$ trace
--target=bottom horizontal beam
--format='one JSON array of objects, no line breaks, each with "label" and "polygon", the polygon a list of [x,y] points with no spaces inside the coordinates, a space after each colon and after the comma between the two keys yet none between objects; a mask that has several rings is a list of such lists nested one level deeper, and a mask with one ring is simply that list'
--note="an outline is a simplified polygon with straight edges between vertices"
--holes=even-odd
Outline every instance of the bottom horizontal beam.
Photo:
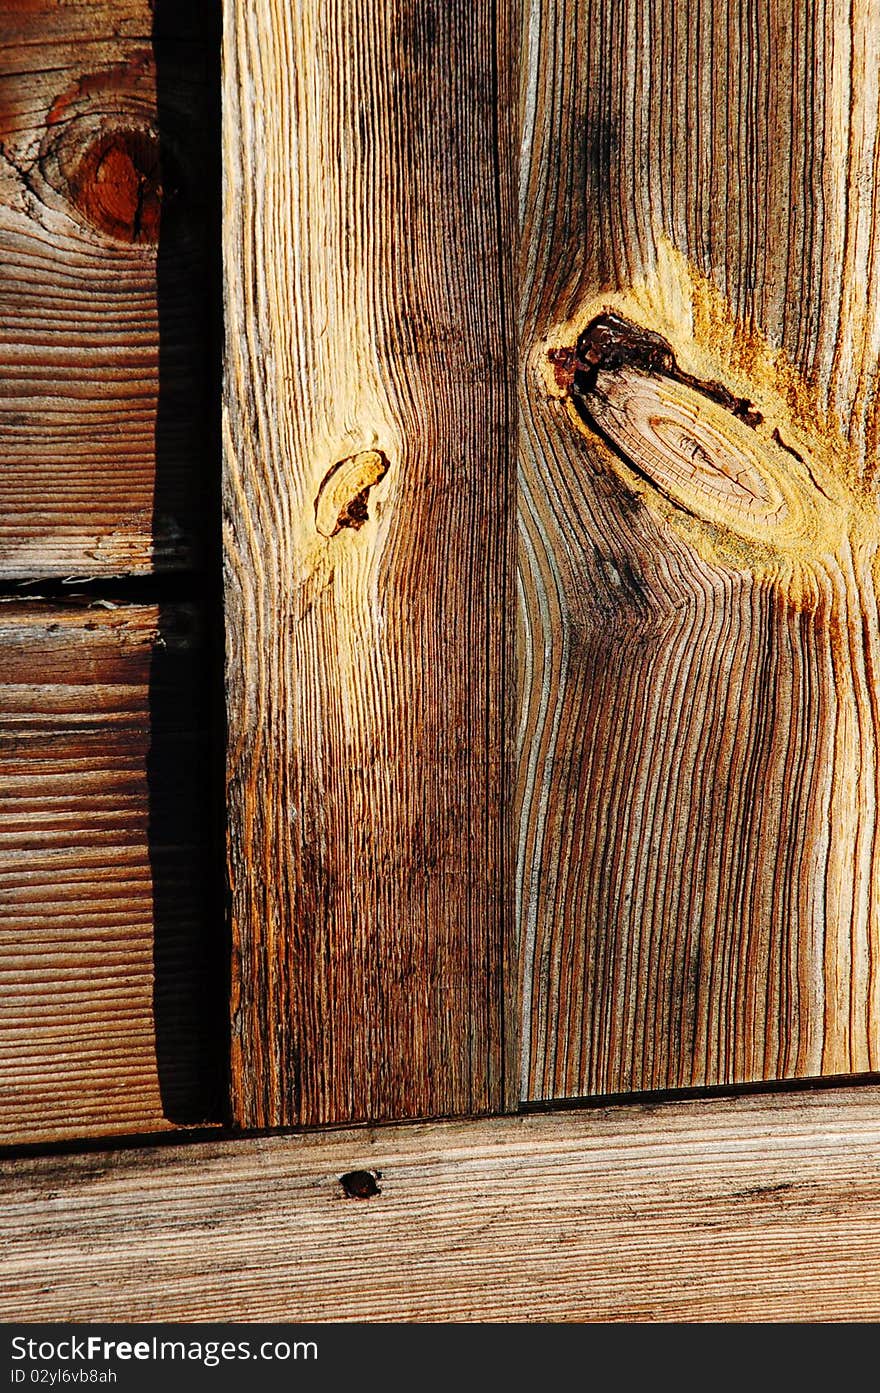
[{"label": "bottom horizontal beam", "polygon": [[12,1160],[0,1163],[0,1312],[6,1320],[457,1320],[462,1321],[855,1320],[880,1319],[880,1088],[872,1084],[821,1091],[618,1107],[484,1120],[420,1124]]}]

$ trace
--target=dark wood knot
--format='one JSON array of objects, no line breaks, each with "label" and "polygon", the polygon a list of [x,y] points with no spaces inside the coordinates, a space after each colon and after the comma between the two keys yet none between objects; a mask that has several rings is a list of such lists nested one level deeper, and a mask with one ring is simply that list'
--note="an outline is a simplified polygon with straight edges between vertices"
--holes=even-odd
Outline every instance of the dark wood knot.
[{"label": "dark wood knot", "polygon": [[128,243],[156,243],[159,237],[163,191],[159,141],[156,131],[148,126],[126,126],[104,132],[87,146],[68,176],[68,198],[87,221],[111,238]]}]

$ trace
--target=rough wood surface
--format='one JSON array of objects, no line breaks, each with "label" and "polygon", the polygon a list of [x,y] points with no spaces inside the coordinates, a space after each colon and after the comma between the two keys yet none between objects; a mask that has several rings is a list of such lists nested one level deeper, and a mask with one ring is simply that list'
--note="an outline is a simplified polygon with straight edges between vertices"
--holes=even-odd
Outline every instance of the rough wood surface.
[{"label": "rough wood surface", "polygon": [[515,242],[503,172],[512,169],[501,112],[509,111],[509,51],[493,8],[456,3],[279,3],[226,6],[224,109],[226,348],[225,481],[228,663],[230,856],[234,934],[232,1078],[235,1117],[249,1126],[485,1111],[502,1100],[502,955],[508,884],[505,874],[505,705],[510,699],[508,596],[514,537],[507,268]]},{"label": "rough wood surface", "polygon": [[9,1143],[154,1130],[216,1116],[224,1056],[218,1009],[224,945],[221,933],[206,944],[204,922],[214,897],[205,893],[205,814],[198,804],[206,776],[199,746],[192,614],[178,608],[54,606],[35,602],[0,604],[0,989],[0,1140]]},{"label": "rough wood surface", "polygon": [[878,1320],[880,1311],[880,1103],[875,1087],[819,1093],[391,1127],[79,1156],[21,1159],[0,1164],[0,1310],[5,1320],[701,1321]]},{"label": "rough wood surface", "polygon": [[161,0],[31,0],[5,7],[0,24],[0,530],[0,577],[101,576],[193,565],[203,516],[212,348],[211,277],[219,232],[213,217],[219,173],[214,151],[215,6],[194,0],[171,4]]},{"label": "rough wood surface", "polygon": [[876,1070],[880,1061],[880,855],[878,837],[878,518],[876,489],[880,316],[877,190],[880,24],[868,0],[748,3],[532,0],[525,38],[522,119],[521,584],[518,884],[523,1021],[521,1094],[536,1098]]}]

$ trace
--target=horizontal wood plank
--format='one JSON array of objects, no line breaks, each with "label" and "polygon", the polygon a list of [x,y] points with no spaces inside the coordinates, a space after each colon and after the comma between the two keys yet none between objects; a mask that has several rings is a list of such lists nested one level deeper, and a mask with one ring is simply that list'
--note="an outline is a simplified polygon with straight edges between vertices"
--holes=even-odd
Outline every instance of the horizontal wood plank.
[{"label": "horizontal wood plank", "polygon": [[880,1316],[880,1094],[875,1086],[824,1091],[336,1132],[0,1162],[0,1311],[6,1320],[183,1320],[660,1321],[877,1320]]},{"label": "horizontal wood plank", "polygon": [[0,1138],[6,1143],[159,1130],[216,1117],[224,1057],[221,988],[225,947],[220,931],[206,943],[206,921],[219,896],[205,890],[211,873],[206,853],[208,817],[199,804],[209,787],[197,673],[201,652],[192,614],[185,607],[52,605],[36,602],[0,603],[0,987]]},{"label": "horizontal wood plank", "polygon": [[0,496],[0,577],[103,576],[195,565],[209,459],[214,332],[212,321],[213,268],[218,259],[219,166],[216,151],[217,8],[197,0],[174,4],[142,0],[37,0],[6,8],[0,30]]},{"label": "horizontal wood plank", "polygon": [[512,575],[514,543],[512,361],[506,317],[515,238],[508,186],[511,53],[500,8],[453,1],[226,4],[224,108],[226,355],[225,384],[225,517],[230,865],[234,941],[232,1089],[236,1121],[255,1126],[492,1111],[503,1101],[502,960],[511,900],[506,872]]}]

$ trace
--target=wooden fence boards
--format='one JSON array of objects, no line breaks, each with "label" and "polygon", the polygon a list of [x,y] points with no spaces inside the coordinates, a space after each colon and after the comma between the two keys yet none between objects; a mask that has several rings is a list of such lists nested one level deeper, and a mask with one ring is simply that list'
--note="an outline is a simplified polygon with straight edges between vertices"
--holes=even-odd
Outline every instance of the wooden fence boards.
[{"label": "wooden fence boards", "polygon": [[[867,0],[807,4],[534,0],[521,36],[509,6],[259,2],[226,9],[225,220],[226,296],[225,517],[234,1119],[247,1127],[483,1112],[524,1100],[876,1071],[880,1054],[877,413],[878,31]],[[211,65],[209,8],[96,2],[15,6],[0,32],[0,253],[0,579],[133,576],[197,565],[210,465]],[[197,969],[195,738],[191,655],[158,679],[162,616],[113,622],[61,606],[58,635],[7,607],[4,661],[29,677],[0,690],[9,725],[10,982],[43,930],[45,1039],[8,1083],[10,1137],[144,1129],[209,1111],[201,1043],[176,1105],[149,1050],[155,953],[181,954],[180,1005]],[[105,978],[86,969],[104,950],[122,1029],[107,1051],[97,1041]],[[520,622],[514,663],[512,458],[519,445]],[[166,750],[178,742],[180,789],[166,796],[150,774],[157,733]],[[81,1100],[72,1107],[68,1027],[87,1061]],[[49,960],[76,929],[72,986]],[[161,885],[167,888],[167,932],[148,948]],[[520,734],[515,791],[509,754],[515,715]],[[520,145],[520,228],[511,197]],[[29,1038],[15,1004],[9,1041]]]},{"label": "wooden fence boards", "polygon": [[502,961],[506,914],[506,708],[514,695],[508,658],[513,528],[510,279],[515,240],[507,183],[512,166],[506,141],[513,62],[491,9],[462,4],[259,2],[226,9],[224,130],[226,335],[225,450],[230,859],[234,937],[232,1075],[234,1117],[247,1126],[486,1111],[502,1105]]},{"label": "wooden fence boards", "polygon": [[152,1131],[218,1117],[225,1048],[217,1015],[225,945],[219,925],[205,926],[216,897],[207,889],[207,816],[199,801],[207,786],[205,751],[198,735],[196,666],[201,656],[192,613],[180,607],[51,605],[35,601],[0,604],[0,993],[0,1138],[6,1143]]},{"label": "wooden fence boards", "polygon": [[530,1099],[876,1070],[880,1059],[880,877],[878,871],[877,379],[880,309],[877,292],[878,24],[872,5],[822,0],[807,5],[537,0],[524,37],[521,302],[521,586],[518,884],[523,1023],[520,1092]]}]

